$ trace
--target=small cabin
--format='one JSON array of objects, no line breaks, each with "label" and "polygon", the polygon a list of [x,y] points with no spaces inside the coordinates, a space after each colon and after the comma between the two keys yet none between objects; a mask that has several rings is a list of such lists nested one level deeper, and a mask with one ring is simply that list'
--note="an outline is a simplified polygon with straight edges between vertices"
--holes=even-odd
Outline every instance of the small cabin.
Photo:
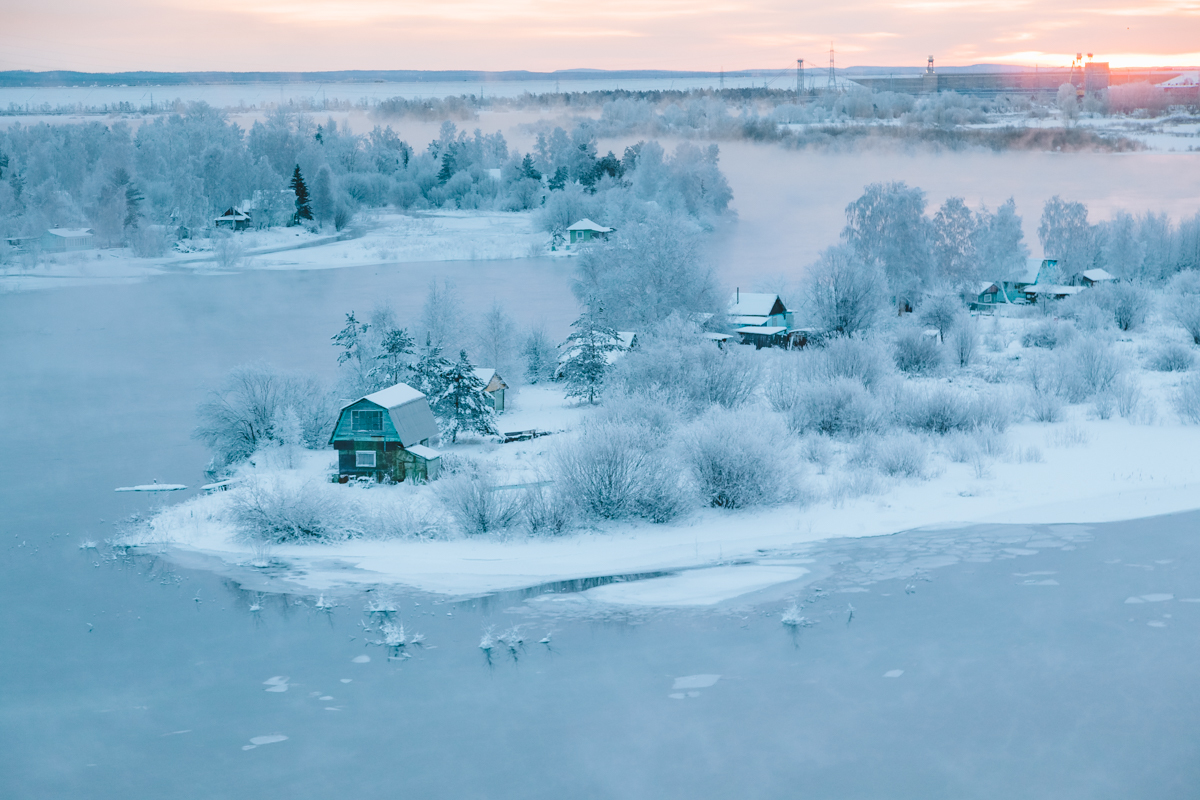
[{"label": "small cabin", "polygon": [[976,298],[975,303],[985,305],[992,305],[998,303],[1004,303],[1008,302],[1006,295],[999,282],[993,281],[982,281],[976,287]]},{"label": "small cabin", "polygon": [[752,345],[757,349],[765,347],[785,346],[788,341],[788,329],[783,326],[745,326],[734,330],[741,339],[741,344]]},{"label": "small cabin", "polygon": [[47,230],[40,239],[42,251],[48,253],[79,251],[93,249],[95,245],[95,238],[93,229],[72,229],[57,228]]},{"label": "small cabin", "polygon": [[1116,282],[1117,278],[1104,269],[1098,268],[1085,270],[1075,276],[1075,280],[1071,282],[1077,285],[1090,288],[1099,284],[1112,283]]},{"label": "small cabin", "polygon": [[794,314],[788,310],[778,295],[763,293],[741,293],[739,288],[731,298],[727,312],[729,322],[736,328],[747,327],[778,327],[791,328]]},{"label": "small cabin", "polygon": [[214,221],[215,228],[236,231],[248,230],[251,226],[251,218],[249,214],[238,210],[234,208],[230,208],[223,214],[215,218]]},{"label": "small cabin", "polygon": [[568,245],[583,244],[598,239],[606,239],[614,229],[600,225],[586,218],[573,224],[567,228],[568,238]]},{"label": "small cabin", "polygon": [[474,372],[476,377],[484,384],[486,398],[496,413],[502,413],[505,409],[505,390],[509,388],[495,370],[491,368],[476,368]]},{"label": "small cabin", "polygon": [[353,478],[368,478],[378,481],[435,480],[440,469],[440,453],[429,446],[438,442],[438,429],[426,396],[411,386],[401,383],[366,396],[342,408],[329,442],[338,451],[338,480],[344,483]]}]

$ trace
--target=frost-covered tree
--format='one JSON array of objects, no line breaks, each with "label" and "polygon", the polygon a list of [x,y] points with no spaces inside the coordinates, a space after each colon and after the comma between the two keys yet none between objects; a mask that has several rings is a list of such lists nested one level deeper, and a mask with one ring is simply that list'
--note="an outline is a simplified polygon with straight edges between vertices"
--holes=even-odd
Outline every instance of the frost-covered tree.
[{"label": "frost-covered tree", "polygon": [[814,324],[824,332],[848,336],[869,330],[877,324],[883,312],[887,290],[885,279],[878,265],[862,260],[850,246],[840,245],[824,250],[818,262],[808,269],[805,279],[805,304]]},{"label": "frost-covered tree", "polygon": [[718,286],[711,267],[704,257],[698,235],[680,235],[689,226],[684,218],[656,216],[644,223],[631,225],[604,243],[587,249],[578,260],[574,292],[579,300],[594,299],[606,310],[606,320],[625,329],[642,330],[664,319],[673,312],[711,314],[722,312],[724,297]]},{"label": "frost-covered tree", "polygon": [[445,376],[452,365],[441,354],[442,350],[427,333],[425,344],[421,350],[420,356],[411,369],[412,379],[411,384],[433,402],[445,391]]},{"label": "frost-covered tree", "polygon": [[323,164],[317,171],[312,190],[312,212],[314,220],[323,225],[333,222],[337,206],[336,190],[333,173],[329,166]]},{"label": "frost-covered tree", "polygon": [[919,319],[921,323],[937,330],[941,342],[945,342],[947,333],[953,329],[964,312],[963,304],[958,296],[950,294],[940,294],[928,297],[919,308]]},{"label": "frost-covered tree", "polygon": [[924,192],[903,182],[878,183],[867,186],[862,196],[846,207],[846,224],[841,236],[854,250],[864,263],[877,264],[883,269],[890,290],[899,299],[913,299],[926,288],[930,275],[931,258],[929,246],[928,222],[923,215],[926,203]]},{"label": "frost-covered tree", "polygon": [[494,302],[481,319],[474,353],[482,366],[493,368],[506,378],[515,381],[519,376],[517,369],[517,328],[512,319],[499,302]]},{"label": "frost-covered tree", "polygon": [[978,266],[977,245],[977,234],[978,222],[976,216],[960,197],[951,197],[946,200],[934,216],[930,228],[931,247],[939,280],[952,286],[961,284],[973,279]]},{"label": "frost-covered tree", "polygon": [[337,363],[341,365],[351,361],[361,364],[366,361],[365,344],[365,335],[370,328],[370,324],[361,322],[356,319],[354,312],[347,313],[344,327],[331,338],[333,345],[341,350],[337,357]]},{"label": "frost-covered tree", "polygon": [[976,250],[979,272],[974,276],[978,279],[1003,280],[1020,273],[1024,268],[1029,251],[1024,241],[1021,217],[1017,215],[1015,202],[1011,197],[993,213],[981,212],[977,232]]},{"label": "frost-covered tree", "polygon": [[566,356],[562,363],[563,375],[566,385],[566,395],[593,404],[602,392],[610,365],[610,354],[621,351],[622,347],[617,330],[609,326],[602,316],[602,306],[589,304],[586,311],[571,325],[573,329],[563,346]]},{"label": "frost-covered tree", "polygon": [[1078,92],[1076,87],[1070,83],[1062,83],[1057,91],[1056,98],[1056,104],[1062,113],[1064,118],[1068,120],[1073,120],[1077,118],[1079,114]]},{"label": "frost-covered tree", "polygon": [[496,434],[495,412],[486,397],[486,386],[475,373],[475,367],[471,364],[465,351],[461,351],[459,360],[443,373],[443,389],[434,402],[434,413],[440,419],[443,433],[449,435],[452,442],[456,442],[458,434],[472,431],[482,435]]},{"label": "frost-covered tree", "polygon": [[382,388],[403,382],[409,371],[408,357],[414,354],[414,341],[404,328],[391,328],[382,335],[380,343],[380,351],[375,357],[376,363],[372,370],[372,377],[375,377]]},{"label": "frost-covered tree", "polygon": [[529,331],[525,338],[521,353],[525,363],[525,378],[531,385],[552,380],[557,363],[556,349],[543,327],[539,326]]},{"label": "frost-covered tree", "polygon": [[1063,201],[1057,194],[1045,203],[1038,230],[1039,239],[1042,245],[1045,258],[1058,260],[1059,280],[1064,280],[1076,273],[1091,268],[1096,240],[1092,226],[1088,223],[1088,209],[1083,203]]},{"label": "frost-covered tree", "polygon": [[420,329],[433,344],[443,351],[461,349],[461,337],[459,320],[462,310],[462,304],[454,283],[446,279],[431,281],[422,308]]},{"label": "frost-covered tree", "polygon": [[294,468],[299,457],[299,451],[303,449],[304,443],[303,429],[299,416],[291,405],[277,407],[272,417],[271,438],[281,457],[282,465],[289,469]]}]

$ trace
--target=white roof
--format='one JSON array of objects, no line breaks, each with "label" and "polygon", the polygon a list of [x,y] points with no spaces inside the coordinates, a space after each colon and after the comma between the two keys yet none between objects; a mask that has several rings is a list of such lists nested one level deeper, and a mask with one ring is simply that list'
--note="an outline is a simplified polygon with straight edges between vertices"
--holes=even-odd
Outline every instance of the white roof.
[{"label": "white roof", "polygon": [[780,326],[746,326],[736,330],[737,333],[742,334],[773,335],[785,332],[788,328]]},{"label": "white roof", "polygon": [[440,458],[441,454],[440,452],[432,448],[418,444],[406,447],[408,451],[427,461],[429,461]]},{"label": "white roof", "polygon": [[762,325],[769,320],[769,315],[732,315],[727,318],[730,324],[742,326],[749,325]]},{"label": "white roof", "polygon": [[1031,257],[1027,259],[1023,269],[1014,274],[1008,282],[1027,284],[1035,284],[1039,278],[1040,273],[1043,263],[1043,259]]},{"label": "white roof", "polygon": [[998,289],[997,282],[993,281],[983,281],[978,284],[976,294],[982,294],[994,287]]},{"label": "white roof", "polygon": [[1192,87],[1200,85],[1200,71],[1185,72],[1176,77],[1158,84],[1161,87],[1169,88],[1176,87]]},{"label": "white roof", "polygon": [[603,233],[610,233],[614,229],[598,225],[589,219],[585,218],[573,224],[566,229],[569,231],[582,231],[586,230]]},{"label": "white roof", "polygon": [[415,401],[425,399],[425,394],[406,384],[400,383],[393,386],[368,395],[364,399],[389,409]]},{"label": "white roof", "polygon": [[90,229],[68,229],[57,228],[46,231],[52,235],[67,238],[76,238],[92,236],[94,232]]},{"label": "white roof", "polygon": [[1094,282],[1116,280],[1115,276],[1101,268],[1096,268],[1083,271],[1082,276],[1087,279]]},{"label": "white roof", "polygon": [[770,316],[772,309],[777,302],[783,305],[777,294],[759,293],[742,293],[738,292],[731,296],[728,311],[729,315]]},{"label": "white roof", "polygon": [[215,218],[215,221],[241,221],[250,219],[249,215],[239,212],[232,215],[223,215]]},{"label": "white roof", "polygon": [[422,441],[435,439],[438,435],[438,428],[431,409],[424,394],[409,385],[400,383],[367,396],[361,399],[386,408],[403,446],[407,448],[417,445]]},{"label": "white roof", "polygon": [[480,367],[473,370],[475,375],[485,386],[489,384],[497,371],[493,368],[488,368]]},{"label": "white roof", "polygon": [[706,332],[701,334],[703,337],[717,341],[726,341],[732,337],[728,334],[710,332]]}]

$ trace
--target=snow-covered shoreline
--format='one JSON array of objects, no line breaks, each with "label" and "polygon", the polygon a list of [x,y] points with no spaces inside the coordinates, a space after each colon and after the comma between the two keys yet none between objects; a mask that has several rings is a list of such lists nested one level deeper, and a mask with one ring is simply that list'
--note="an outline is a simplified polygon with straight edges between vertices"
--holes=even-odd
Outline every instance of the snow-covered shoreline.
[{"label": "snow-covered shoreline", "polygon": [[[614,584],[584,592],[582,598],[603,603],[662,606],[712,605],[803,577],[805,570],[794,551],[812,543],[839,538],[881,536],[919,528],[962,528],[982,524],[1089,524],[1142,518],[1200,509],[1200,428],[1162,419],[1146,424],[1119,418],[1091,419],[1085,406],[1069,407],[1063,422],[1014,424],[1005,435],[1013,454],[980,466],[955,462],[935,452],[930,479],[885,479],[878,492],[848,498],[817,474],[809,476],[818,500],[751,511],[700,510],[667,525],[613,523],[559,537],[486,536],[428,540],[350,540],[334,544],[279,545],[264,549],[240,542],[231,526],[215,520],[199,521],[205,504],[221,503],[221,496],[201,498],[168,509],[162,528],[137,532],[127,544],[177,548],[216,557],[229,567],[270,563],[277,573],[281,564],[288,584],[316,593],[356,586],[397,585],[446,596],[469,596],[582,578],[687,571],[687,579],[672,584],[670,577]],[[510,481],[520,480],[519,463],[537,453],[512,451]],[[309,468],[320,475],[328,455],[312,453]],[[1162,398],[1170,389],[1170,375],[1147,393]],[[1038,451],[1039,462],[1023,461],[1016,453]],[[392,489],[376,488],[360,491],[379,498]],[[543,451],[554,437],[538,440]],[[794,558],[780,563],[780,553]]]}]

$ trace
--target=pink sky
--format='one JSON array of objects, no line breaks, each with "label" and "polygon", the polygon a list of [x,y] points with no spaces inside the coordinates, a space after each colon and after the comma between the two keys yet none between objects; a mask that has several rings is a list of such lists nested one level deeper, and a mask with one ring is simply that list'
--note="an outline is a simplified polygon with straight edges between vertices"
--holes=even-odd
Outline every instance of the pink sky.
[{"label": "pink sky", "polygon": [[773,0],[606,0],[596,3],[555,0],[426,0],[256,0],[224,3],[196,0],[38,0],[0,0],[0,69],[118,71],[408,69],[549,70],[575,68],[704,70],[785,67],[801,57],[814,66],[826,65],[831,40],[840,65],[922,65],[930,53],[943,65],[990,63],[1066,65],[1075,51],[1092,52],[1116,66],[1200,65],[1200,0],[1063,0],[1053,3],[1028,0],[910,0],[887,4],[862,0],[809,4]]}]

